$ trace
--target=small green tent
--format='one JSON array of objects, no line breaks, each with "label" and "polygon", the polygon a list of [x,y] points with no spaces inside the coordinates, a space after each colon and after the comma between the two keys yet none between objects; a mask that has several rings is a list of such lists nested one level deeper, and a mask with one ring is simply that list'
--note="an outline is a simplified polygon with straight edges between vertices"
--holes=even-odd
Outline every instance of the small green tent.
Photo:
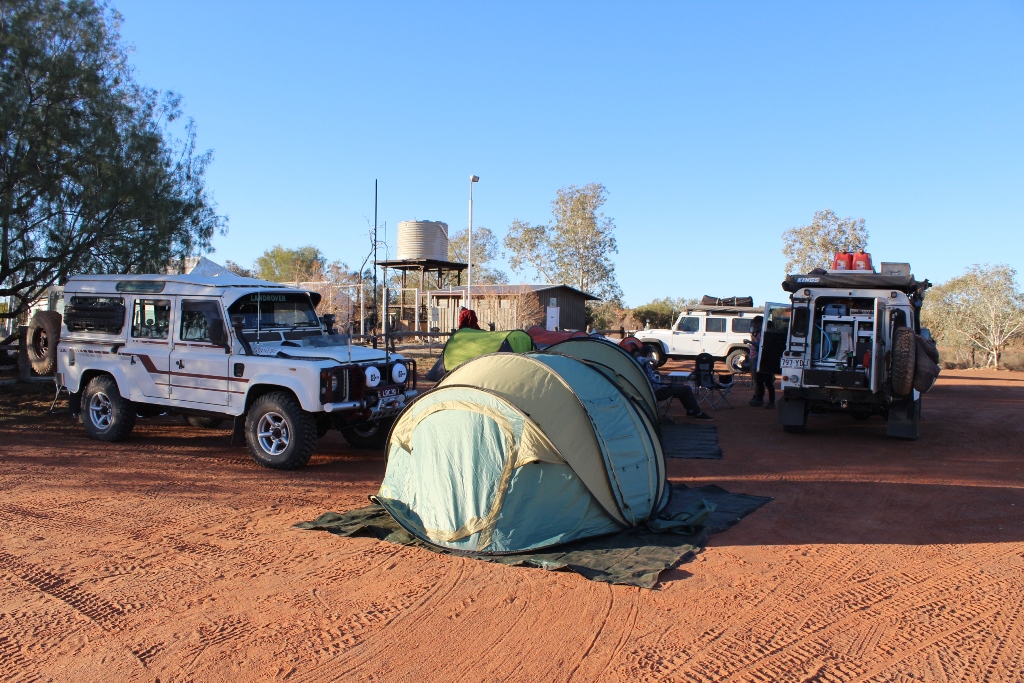
[{"label": "small green tent", "polygon": [[486,354],[498,352],[525,353],[534,350],[534,343],[530,336],[521,330],[495,331],[494,332],[469,328],[463,328],[455,331],[449,338],[437,363],[425,376],[427,380],[436,381],[466,361]]},{"label": "small green tent", "polygon": [[667,503],[664,456],[652,422],[615,373],[565,354],[534,353],[526,354],[489,354],[462,364],[442,380],[437,387],[417,398],[400,416],[389,435],[387,472],[375,499],[407,530],[426,542],[452,549],[492,554],[533,550],[643,524]]}]

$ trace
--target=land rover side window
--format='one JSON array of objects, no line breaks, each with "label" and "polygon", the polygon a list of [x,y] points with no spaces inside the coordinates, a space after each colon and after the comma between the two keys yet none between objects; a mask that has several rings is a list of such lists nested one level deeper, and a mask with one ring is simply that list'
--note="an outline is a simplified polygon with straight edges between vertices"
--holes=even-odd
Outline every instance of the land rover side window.
[{"label": "land rover side window", "polygon": [[233,303],[227,310],[233,321],[236,316],[242,316],[243,329],[250,330],[318,328],[320,324],[315,311],[307,294],[295,292],[280,293],[270,292],[258,292],[245,295]]},{"label": "land rover side window", "polygon": [[72,296],[65,306],[64,319],[69,331],[100,332],[119,334],[123,329],[125,317],[125,304],[123,298],[80,296]]},{"label": "land rover side window", "polygon": [[168,338],[171,304],[170,300],[144,299],[137,299],[134,303],[131,333],[132,337],[163,340]]},{"label": "land rover side window", "polygon": [[[195,341],[213,343],[213,335],[211,335],[211,328],[218,327],[223,331],[223,319],[218,302],[207,300],[183,300],[181,307],[182,314],[181,318],[180,341]],[[223,333],[217,337],[223,340]]]},{"label": "land rover side window", "polygon": [[714,318],[708,317],[706,323],[706,332],[713,333],[722,333],[726,332],[726,318]]},{"label": "land rover side window", "polygon": [[678,326],[677,331],[693,333],[699,331],[699,318],[695,316],[687,317],[681,319]]},{"label": "land rover side window", "polygon": [[731,322],[731,331],[735,333],[740,333],[747,334],[750,330],[750,318],[733,318]]}]

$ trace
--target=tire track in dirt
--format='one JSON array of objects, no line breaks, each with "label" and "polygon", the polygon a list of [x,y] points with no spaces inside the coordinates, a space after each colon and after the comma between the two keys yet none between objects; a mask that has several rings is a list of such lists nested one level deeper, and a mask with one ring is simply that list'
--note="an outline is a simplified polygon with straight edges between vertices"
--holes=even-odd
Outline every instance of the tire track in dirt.
[{"label": "tire track in dirt", "polygon": [[[658,671],[660,675],[682,675],[695,682],[745,680],[752,677],[779,681],[802,671],[822,681],[871,680],[868,671],[883,671],[877,665],[880,653],[890,665],[904,653],[921,651],[921,642],[935,643],[978,623],[994,608],[990,599],[962,610],[957,614],[929,618],[927,627],[906,616],[883,643],[876,631],[891,623],[893,612],[903,615],[918,615],[929,610],[940,610],[947,603],[950,584],[966,583],[971,595],[977,595],[983,586],[996,584],[997,580],[981,582],[974,580],[975,565],[946,561],[947,572],[902,581],[890,576],[857,578],[857,573],[849,574],[858,584],[816,595],[810,594],[803,585],[779,586],[775,592],[781,603],[779,612],[747,614],[731,622],[724,639],[714,647],[703,644],[691,649],[697,652],[694,658],[673,669]],[[880,643],[865,659],[837,646],[837,641],[865,627]],[[942,630],[934,634],[932,623]]]},{"label": "tire track in dirt", "polygon": [[1018,646],[1010,653],[1008,662],[1001,666],[1010,643],[1019,644],[1024,638],[1024,630],[1022,626],[1021,614],[1024,603],[1018,594],[1016,601],[1012,602],[1013,606],[1004,634],[998,641],[984,668],[984,672],[986,680],[998,680],[997,676],[1016,676],[1024,678],[1024,671],[1021,666],[1022,654],[1024,650]]},{"label": "tire track in dirt", "polygon": [[241,642],[256,630],[255,626],[244,616],[232,616],[232,617],[199,626],[193,633],[195,643],[189,642],[183,650],[180,656],[185,662],[182,668],[182,672],[192,672],[199,660],[209,648],[235,642]]},{"label": "tire track in dirt", "polygon": [[[32,683],[45,680],[42,675],[33,671],[33,660],[25,653],[26,647],[9,633],[9,629],[0,629],[0,678],[11,683]],[[0,614],[0,626],[3,626],[4,617]]]},{"label": "tire track in dirt", "polygon": [[50,501],[47,510],[35,509],[8,503],[0,503],[0,521],[11,523],[15,529],[31,523],[41,529],[63,532],[72,530],[85,534],[97,535],[106,533],[111,527],[105,520],[97,520],[93,518],[85,518],[72,512],[77,508],[89,505],[92,501],[82,503],[75,501],[58,501]]},{"label": "tire track in dirt", "polygon": [[104,631],[115,632],[124,627],[126,612],[124,608],[82,589],[65,578],[33,564],[25,562],[14,556],[0,550],[0,568],[29,584],[37,590],[59,600],[101,627]]},{"label": "tire track in dirt", "polygon": [[601,622],[594,631],[590,641],[578,658],[575,664],[565,677],[565,681],[571,681],[582,664],[593,649],[608,623],[609,615],[613,612],[615,603],[615,592],[612,585],[608,584],[603,587],[602,591],[608,594],[607,606],[601,619]]},{"label": "tire track in dirt", "polygon": [[[404,586],[398,594],[388,593],[366,604],[358,611],[343,620],[339,626],[327,630],[328,647],[321,654],[329,656],[311,668],[303,667],[303,673],[295,682],[318,681],[323,680],[323,667],[330,665],[338,667],[330,672],[330,679],[343,680],[353,675],[369,662],[377,662],[380,655],[376,652],[371,652],[364,656],[355,655],[355,649],[382,628],[389,628],[388,640],[393,640],[403,632],[404,628],[399,628],[400,622],[417,621],[421,612],[431,612],[435,603],[444,601],[460,583],[465,571],[465,560],[459,560],[460,566],[455,576],[445,576],[443,569],[433,562],[416,575],[416,580]],[[401,552],[406,549],[402,546],[397,546],[389,559],[393,562],[384,572],[394,567]],[[379,562],[369,571],[380,570],[386,562]],[[419,624],[414,622],[413,629],[418,628]],[[386,546],[390,544],[377,543]]]}]

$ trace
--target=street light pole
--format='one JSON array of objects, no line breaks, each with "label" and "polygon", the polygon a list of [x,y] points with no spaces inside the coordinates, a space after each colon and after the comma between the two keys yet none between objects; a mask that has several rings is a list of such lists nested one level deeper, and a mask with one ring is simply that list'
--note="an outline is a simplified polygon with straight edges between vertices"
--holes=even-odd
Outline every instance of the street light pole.
[{"label": "street light pole", "polygon": [[473,191],[473,184],[479,181],[479,177],[475,175],[470,175],[470,182],[469,209],[468,240],[469,244],[468,248],[469,254],[467,289],[466,297],[467,299],[467,308],[472,309],[471,289],[472,285],[472,239],[473,217],[473,201],[472,197]]}]

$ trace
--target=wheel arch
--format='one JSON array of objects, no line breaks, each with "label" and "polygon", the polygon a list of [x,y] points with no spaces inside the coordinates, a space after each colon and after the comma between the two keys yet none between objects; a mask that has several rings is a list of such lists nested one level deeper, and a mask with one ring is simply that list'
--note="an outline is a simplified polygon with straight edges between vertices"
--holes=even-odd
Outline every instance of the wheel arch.
[{"label": "wheel arch", "polygon": [[119,394],[124,398],[124,394],[120,383],[115,375],[111,372],[105,369],[90,368],[84,371],[78,378],[78,385],[76,390],[69,390],[69,412],[73,415],[79,414],[81,410],[81,397],[92,380],[100,376],[108,376],[112,377],[117,385]]},{"label": "wheel arch", "polygon": [[113,378],[117,387],[120,396],[126,400],[130,400],[123,387],[127,386],[126,378],[117,376],[119,373],[110,369],[91,368],[82,372],[80,377],[77,393],[81,394],[94,378],[105,375]]},{"label": "wheel arch", "polygon": [[261,383],[250,387],[246,395],[245,400],[244,412],[248,412],[254,402],[264,395],[277,392],[282,392],[287,394],[296,400],[303,409],[311,413],[306,406],[302,405],[302,401],[297,392],[289,386],[281,384],[265,383]]}]

